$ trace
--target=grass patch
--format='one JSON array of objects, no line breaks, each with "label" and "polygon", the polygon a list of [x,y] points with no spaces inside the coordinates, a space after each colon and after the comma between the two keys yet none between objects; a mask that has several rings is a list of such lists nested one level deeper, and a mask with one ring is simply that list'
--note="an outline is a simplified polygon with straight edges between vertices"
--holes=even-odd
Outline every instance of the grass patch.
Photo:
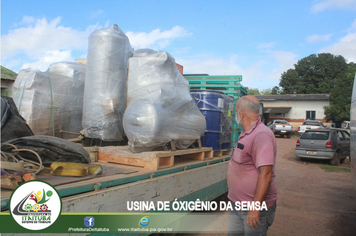
[{"label": "grass patch", "polygon": [[340,167],[336,166],[326,165],[320,165],[320,168],[330,172],[351,172],[351,169],[349,168]]}]

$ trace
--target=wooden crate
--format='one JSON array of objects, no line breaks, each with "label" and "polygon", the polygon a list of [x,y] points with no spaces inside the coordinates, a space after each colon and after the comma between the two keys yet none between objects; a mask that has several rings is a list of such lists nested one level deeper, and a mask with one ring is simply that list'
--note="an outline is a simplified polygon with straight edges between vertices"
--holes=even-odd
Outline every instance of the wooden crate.
[{"label": "wooden crate", "polygon": [[98,153],[98,160],[108,162],[136,166],[156,170],[170,167],[174,166],[176,162],[179,162],[178,159],[191,160],[199,160],[201,161],[213,158],[213,153],[212,148],[206,148],[208,147],[201,148],[171,151],[157,151],[137,153],[133,153],[129,150],[127,146],[112,146],[108,147],[100,147]]},{"label": "wooden crate", "polygon": [[229,155],[227,156],[231,156],[232,152],[233,149],[223,149],[225,150],[215,151],[214,152],[214,157],[219,157]]}]

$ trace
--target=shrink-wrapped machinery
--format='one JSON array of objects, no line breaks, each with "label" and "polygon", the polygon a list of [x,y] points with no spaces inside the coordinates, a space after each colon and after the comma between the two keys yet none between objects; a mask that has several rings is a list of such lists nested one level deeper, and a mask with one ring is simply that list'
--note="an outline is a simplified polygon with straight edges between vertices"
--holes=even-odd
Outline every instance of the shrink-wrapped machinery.
[{"label": "shrink-wrapped machinery", "polygon": [[149,151],[166,144],[167,142],[174,141],[177,148],[183,149],[189,147],[195,140],[200,138],[206,128],[205,118],[201,113],[190,95],[188,82],[179,72],[176,66],[174,58],[166,52],[157,52],[147,49],[134,51],[134,56],[129,59],[129,67],[127,101],[127,107],[125,112],[123,121],[124,129],[129,141],[129,148],[135,152]]},{"label": "shrink-wrapped machinery", "polygon": [[123,136],[123,130],[122,119],[125,108],[126,87],[127,77],[127,60],[132,54],[132,49],[127,36],[121,31],[117,25],[94,31],[89,37],[89,42],[87,60],[87,71],[86,75],[84,97],[83,118],[82,123],[84,129],[80,132],[86,137],[96,139],[100,139],[104,141],[120,141]]},{"label": "shrink-wrapped machinery", "polygon": [[[61,130],[68,131],[78,133],[82,130],[82,120],[83,106],[84,86],[86,70],[86,65],[78,63],[69,63],[57,62],[59,63],[54,63],[49,66],[48,71],[50,73],[50,77],[55,78],[62,81],[67,81],[65,85],[61,87],[63,95],[63,102],[62,117],[62,123]],[[74,136],[63,133],[61,137],[64,138],[71,138]],[[58,93],[61,91],[55,91]]]},{"label": "shrink-wrapped machinery", "polygon": [[25,119],[35,135],[51,135],[64,138],[74,137],[58,132],[62,130],[79,133],[82,128],[81,123],[81,117],[83,106],[83,99],[85,72],[85,65],[77,63],[65,62],[53,63],[45,73],[37,70],[25,69],[19,72],[13,86],[13,99],[20,113]]}]

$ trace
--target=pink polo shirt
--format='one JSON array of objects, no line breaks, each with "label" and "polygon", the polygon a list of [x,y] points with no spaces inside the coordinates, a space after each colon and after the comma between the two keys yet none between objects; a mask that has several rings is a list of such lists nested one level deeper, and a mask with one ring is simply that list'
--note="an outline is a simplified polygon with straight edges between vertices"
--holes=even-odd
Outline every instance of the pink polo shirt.
[{"label": "pink polo shirt", "polygon": [[277,149],[276,146],[276,141],[273,132],[258,119],[247,132],[242,131],[238,141],[240,148],[243,144],[243,150],[239,149],[236,144],[234,149],[228,166],[227,175],[228,189],[229,187],[228,197],[232,202],[241,201],[253,201],[254,193],[255,195],[257,181],[259,174],[259,166],[273,165],[272,171],[272,177],[268,193],[265,199],[268,208],[272,206],[277,200],[277,190],[275,182],[275,173],[274,175]]}]

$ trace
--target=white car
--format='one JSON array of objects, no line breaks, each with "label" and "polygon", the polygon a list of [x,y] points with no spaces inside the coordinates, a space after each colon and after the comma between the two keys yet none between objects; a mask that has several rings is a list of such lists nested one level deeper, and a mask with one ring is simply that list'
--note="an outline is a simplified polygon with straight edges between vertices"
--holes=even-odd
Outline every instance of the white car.
[{"label": "white car", "polygon": [[298,133],[300,137],[306,130],[314,129],[318,129],[325,128],[325,126],[321,121],[311,120],[308,120],[304,121],[302,125],[298,127]]}]

